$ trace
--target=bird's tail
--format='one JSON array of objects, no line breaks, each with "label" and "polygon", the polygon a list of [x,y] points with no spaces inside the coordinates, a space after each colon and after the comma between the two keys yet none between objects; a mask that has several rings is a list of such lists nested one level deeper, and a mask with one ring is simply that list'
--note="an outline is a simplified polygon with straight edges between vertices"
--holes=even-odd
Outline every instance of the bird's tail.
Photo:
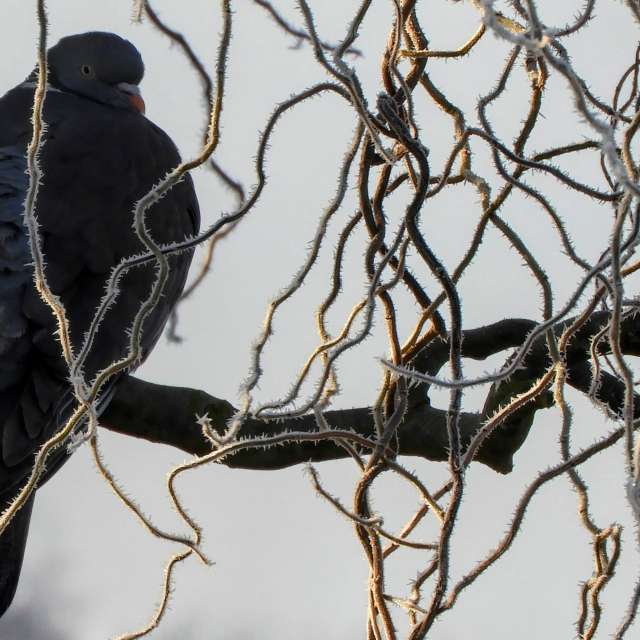
[{"label": "bird's tail", "polygon": [[[35,491],[14,517],[0,538],[0,618],[4,614],[10,605],[16,592],[22,565],[35,493]],[[3,512],[8,503],[2,503],[0,507]]]}]

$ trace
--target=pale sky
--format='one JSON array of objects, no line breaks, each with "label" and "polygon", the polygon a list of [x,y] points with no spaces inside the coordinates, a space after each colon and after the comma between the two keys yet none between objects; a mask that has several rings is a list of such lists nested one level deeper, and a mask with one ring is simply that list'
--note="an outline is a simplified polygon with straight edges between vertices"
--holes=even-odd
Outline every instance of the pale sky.
[{"label": "pale sky", "polygon": [[[253,472],[212,466],[183,477],[178,487],[191,515],[203,525],[206,551],[216,564],[208,569],[191,559],[177,570],[174,594],[165,620],[153,637],[240,640],[357,638],[365,636],[367,567],[350,523],[315,495],[302,467],[276,472]],[[187,339],[180,347],[162,342],[137,374],[146,380],[198,388],[237,404],[238,388],[249,372],[250,343],[258,336],[267,302],[286,285],[303,260],[320,215],[334,194],[338,166],[356,124],[355,115],[336,96],[325,96],[306,103],[285,117],[272,140],[267,166],[269,181],[261,202],[230,238],[219,244],[212,272],[199,293],[182,309],[180,331]],[[0,640],[103,640],[145,625],[159,600],[163,566],[177,547],[153,539],[117,501],[95,469],[88,448],[84,448],[38,493],[20,586],[13,608],[0,623]],[[500,639],[573,638],[579,584],[591,575],[589,540],[575,518],[577,500],[567,480],[561,479],[541,490],[510,553],[462,595],[454,611],[443,616],[429,637],[438,640],[468,637]],[[253,164],[259,134],[278,102],[326,77],[306,45],[294,50],[295,39],[282,33],[261,8],[246,0],[234,3],[234,27],[218,161],[249,190],[255,182]],[[51,45],[64,35],[92,30],[113,31],[131,40],[141,50],[148,71],[142,86],[148,117],[170,134],[186,158],[197,152],[205,117],[198,81],[178,50],[148,24],[131,24],[131,3],[124,0],[48,0]],[[502,477],[476,464],[471,468],[454,542],[452,573],[458,578],[492,549],[505,530],[520,494],[539,471],[558,461],[559,411],[540,412],[512,474]],[[472,276],[461,283],[466,328],[507,317],[541,318],[541,297],[513,252],[495,231],[489,232]],[[181,452],[104,432],[100,442],[110,468],[156,524],[186,534],[164,488],[167,473],[186,458]],[[328,243],[315,275],[277,321],[256,400],[282,397],[315,341],[314,310],[323,294],[333,249]],[[594,511],[599,524],[623,523],[626,546],[615,580],[607,587],[602,638],[618,626],[640,565],[624,496],[622,447],[618,447],[584,467],[593,489]],[[589,78],[591,91],[608,99],[622,70],[633,60],[637,29],[623,3],[602,3],[590,31],[566,42],[577,69]],[[510,46],[488,35],[466,63],[439,61],[432,66],[433,77],[475,118],[476,98],[493,87]],[[33,2],[4,0],[0,6],[0,94],[17,84],[31,71],[35,58],[37,27]],[[437,200],[425,223],[430,242],[449,267],[465,252],[477,215],[477,194],[470,189],[457,189]],[[559,307],[576,286],[578,274],[568,263],[550,226],[531,202],[520,198],[504,214],[525,237],[555,283],[556,303]],[[377,358],[387,355],[380,315],[373,337],[340,364],[342,391],[335,407],[369,406],[375,399],[382,374]],[[211,72],[222,24],[219,3],[197,0],[188,3],[154,2],[163,18],[186,35]],[[578,202],[564,189],[549,189],[580,250],[592,260],[608,245],[611,208]],[[476,30],[480,19],[471,4],[437,0],[423,7],[423,24],[435,49],[456,49]],[[356,44],[367,54],[354,62],[371,105],[379,92],[379,59],[393,12],[393,2],[376,1]],[[536,151],[559,141],[576,142],[591,134],[577,119],[565,84],[552,76]],[[418,503],[413,490],[390,477],[375,488],[374,503],[389,530],[398,530]],[[450,121],[418,100],[419,123],[436,168],[443,164],[452,139]],[[194,173],[204,221],[208,225],[235,206],[234,198],[211,173]],[[513,81],[523,91],[490,110],[497,128],[509,142],[527,113],[526,75],[521,69]],[[312,3],[323,40],[338,41],[358,2]],[[614,427],[574,392],[569,394],[575,413],[576,449]],[[365,291],[361,239],[350,251],[343,301],[334,312],[336,323]],[[325,487],[348,503],[358,475],[350,461],[318,465]],[[404,596],[416,570],[429,562],[408,551],[389,562],[388,592]],[[570,20],[583,3],[545,1],[538,2],[545,23],[559,26]],[[411,458],[404,463],[434,489],[447,477],[445,465]],[[593,179],[596,161],[571,167],[582,180]],[[500,365],[501,359],[486,363],[465,363],[468,375]],[[356,209],[356,199],[352,189],[340,213],[342,222]],[[410,303],[399,319],[404,330],[411,325],[416,310]],[[301,14],[283,1],[276,4],[300,27]],[[464,409],[474,410],[483,396],[469,391]],[[477,171],[489,166],[488,154],[477,152]],[[436,392],[433,404],[446,407],[447,393]],[[423,541],[435,532],[426,524],[416,535]]]}]

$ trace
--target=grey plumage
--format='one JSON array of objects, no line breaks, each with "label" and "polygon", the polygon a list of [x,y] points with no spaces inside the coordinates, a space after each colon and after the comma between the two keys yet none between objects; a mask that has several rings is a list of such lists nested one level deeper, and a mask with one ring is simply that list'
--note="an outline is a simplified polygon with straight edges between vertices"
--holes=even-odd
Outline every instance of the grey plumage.
[{"label": "grey plumage", "polygon": [[[168,136],[139,112],[141,101],[136,87],[145,71],[139,53],[130,43],[113,34],[93,32],[65,38],[49,51],[50,86],[43,111],[47,129],[40,160],[44,175],[36,208],[50,289],[63,300],[69,318],[72,345],[78,350],[103,292],[111,269],[123,259],[144,250],[132,228],[134,204],[179,161],[179,154]],[[53,315],[35,290],[25,227],[21,219],[28,182],[25,153],[31,134],[30,120],[35,74],[0,98],[0,321],[0,506],[3,510],[24,483],[32,467],[35,451],[63,424],[73,404],[66,365],[54,333],[56,326]],[[99,370],[127,353],[127,332],[142,301],[148,296],[155,274],[150,263],[130,270],[121,281],[121,295],[102,321],[84,370],[89,382]],[[147,212],[148,227],[157,243],[179,241],[199,231],[199,208],[189,176]],[[31,507],[29,503],[18,514],[0,540],[0,616],[11,602],[18,580]],[[182,290],[191,258],[190,252],[170,256],[170,276],[158,305],[145,321],[142,343],[144,359],[159,337],[170,312]],[[47,467],[47,479],[64,461],[66,453],[61,449]],[[101,410],[107,404],[117,379],[102,397]]]}]

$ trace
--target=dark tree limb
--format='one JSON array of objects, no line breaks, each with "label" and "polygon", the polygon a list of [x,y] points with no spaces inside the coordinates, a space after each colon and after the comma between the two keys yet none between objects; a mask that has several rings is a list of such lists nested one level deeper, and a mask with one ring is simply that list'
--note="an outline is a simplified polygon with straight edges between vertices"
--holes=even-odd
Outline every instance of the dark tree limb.
[{"label": "dark tree limb", "polygon": [[[100,419],[102,426],[119,433],[173,446],[193,455],[203,455],[211,452],[211,445],[203,436],[201,428],[196,422],[196,415],[208,414],[214,430],[223,434],[227,421],[235,411],[231,404],[198,390],[153,384],[128,376],[119,384],[117,393]],[[435,461],[444,461],[449,457],[446,424],[446,411],[434,408],[425,402],[410,409],[399,433],[399,454],[417,456]],[[346,451],[330,440],[315,444],[291,442],[285,446],[242,451],[224,460],[224,464],[231,467],[258,469],[277,469],[309,461],[323,461],[348,457]],[[517,414],[479,452],[477,460],[504,474],[513,468],[513,455],[525,439],[536,412],[542,405],[534,403]],[[251,418],[243,425],[242,436],[250,438],[272,435],[287,430],[309,432],[318,430],[313,414],[299,418],[269,423]],[[350,429],[373,440],[375,431],[370,407],[325,412],[331,428]],[[461,434],[463,443],[467,444],[480,425],[483,416],[479,413],[461,413]]]},{"label": "dark tree limb", "polygon": [[[119,384],[117,393],[101,417],[102,426],[120,433],[175,447],[194,455],[205,455],[211,451],[211,444],[203,435],[195,416],[208,415],[213,429],[221,435],[235,410],[230,403],[199,390],[153,384],[128,375]],[[398,453],[444,462],[448,457],[446,411],[430,406],[427,385],[422,385],[412,394],[410,407],[398,434]],[[521,369],[505,382],[490,388],[482,412],[461,414],[460,428],[463,449],[486,420],[498,407],[525,390],[546,371],[550,363],[544,336],[535,341]],[[545,393],[510,416],[487,440],[479,450],[476,460],[501,473],[509,473],[513,467],[513,456],[526,440],[537,411],[554,403],[550,393]],[[224,464],[231,467],[258,469],[276,469],[311,461],[316,462],[347,457],[346,450],[329,440],[313,443],[292,441],[283,446],[244,450],[224,459]],[[536,324],[531,320],[508,319],[483,327],[465,331],[462,346],[463,357],[480,359],[520,345]],[[590,340],[609,320],[606,311],[594,314],[577,332],[569,344],[566,355],[569,384],[587,395],[591,385],[591,370],[588,358]],[[250,419],[244,423],[241,434],[246,438],[264,437],[285,431],[315,432],[319,429],[312,414],[303,417],[272,422]],[[370,407],[330,411],[325,414],[331,428],[353,431],[374,441],[375,431]],[[603,371],[596,398],[611,416],[621,415],[624,398],[624,384],[612,375]],[[448,358],[448,344],[437,338],[414,359],[416,369],[433,374],[438,372]],[[629,355],[640,355],[640,331],[635,318],[629,317],[621,325],[623,351]],[[600,353],[607,353],[610,347],[605,339],[599,345]],[[556,334],[560,334],[571,321],[558,324]],[[640,397],[636,403],[636,411],[640,412]]]}]

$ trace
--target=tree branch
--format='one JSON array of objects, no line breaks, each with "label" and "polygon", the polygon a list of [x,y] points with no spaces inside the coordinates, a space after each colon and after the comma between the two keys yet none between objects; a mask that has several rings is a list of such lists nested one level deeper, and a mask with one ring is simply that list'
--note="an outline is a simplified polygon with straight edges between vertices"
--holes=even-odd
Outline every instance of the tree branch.
[{"label": "tree branch", "polygon": [[[101,418],[101,425],[115,432],[175,447],[194,455],[205,455],[211,451],[211,446],[196,421],[196,416],[208,414],[213,429],[220,434],[224,432],[227,420],[236,412],[230,403],[199,390],[154,384],[129,376],[123,378],[113,399]],[[399,432],[399,454],[423,457],[430,460],[443,461],[449,456],[446,423],[446,411],[431,407],[426,401],[411,408]],[[231,467],[269,470],[286,467],[309,461],[317,462],[348,457],[348,452],[328,439],[317,444],[292,442],[284,446],[243,451],[225,459],[224,464]],[[515,414],[478,453],[477,460],[502,473],[508,473],[513,467],[513,455],[525,439],[536,412],[543,405],[534,403]],[[299,418],[272,422],[250,419],[245,422],[241,432],[242,437],[255,438],[290,430],[310,432],[319,430],[314,416],[310,414]],[[327,411],[325,415],[330,427],[337,429],[349,429],[373,440],[376,434],[370,407]],[[462,443],[467,445],[480,426],[483,417],[481,413],[461,413],[461,426]]]},{"label": "tree branch", "polygon": [[[195,416],[208,415],[213,429],[219,434],[224,433],[227,422],[236,410],[230,403],[199,390],[153,384],[127,375],[122,380],[113,399],[101,418],[102,426],[116,432],[175,447],[194,455],[205,455],[211,451],[211,444],[204,436]],[[445,461],[449,455],[445,411],[432,407],[423,384],[420,389],[412,392],[410,408],[398,434],[398,454],[416,456],[435,461]],[[514,413],[486,440],[475,459],[500,473],[509,473],[513,467],[513,456],[527,438],[537,410],[551,406],[553,401],[550,394],[545,394]],[[331,440],[314,443],[292,441],[284,446],[246,450],[226,459],[224,464],[231,467],[269,470],[291,466],[309,461],[317,462],[347,457],[346,450]],[[525,360],[525,366],[506,382],[491,387],[482,412],[461,414],[461,439],[464,448],[489,416],[501,405],[530,386],[549,366],[546,344],[542,337],[535,342]],[[487,326],[465,331],[462,346],[462,356],[479,360],[519,345],[536,324],[532,320],[506,319]],[[588,395],[591,384],[591,370],[588,360],[590,339],[608,322],[608,312],[594,314],[577,332],[569,344],[566,354],[569,384]],[[262,437],[285,431],[316,432],[318,428],[314,415],[272,422],[249,418],[244,424],[240,435],[246,438]],[[331,429],[349,429],[373,441],[376,433],[370,407],[330,411],[325,414]],[[603,371],[596,398],[611,415],[621,415],[624,395],[623,382]],[[447,358],[448,348],[447,342],[439,339],[426,347],[414,360],[417,370],[436,374]],[[622,343],[625,354],[640,355],[640,334],[636,321],[631,316],[622,323]],[[599,345],[599,353],[609,352],[609,346],[605,338]],[[560,334],[571,320],[557,326],[556,333]]]}]

